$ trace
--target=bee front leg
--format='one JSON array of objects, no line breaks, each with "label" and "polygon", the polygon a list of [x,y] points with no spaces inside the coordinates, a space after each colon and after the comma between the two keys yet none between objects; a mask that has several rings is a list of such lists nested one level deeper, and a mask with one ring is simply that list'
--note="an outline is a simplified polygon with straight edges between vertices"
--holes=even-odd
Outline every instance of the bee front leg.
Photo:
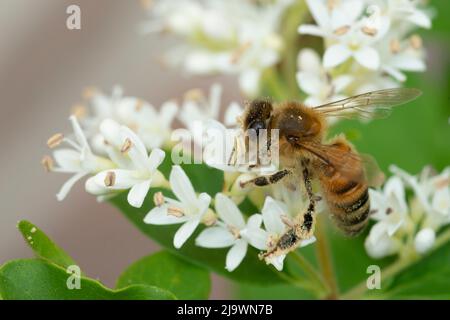
[{"label": "bee front leg", "polygon": [[265,186],[277,183],[290,174],[291,174],[291,170],[286,169],[275,172],[274,174],[266,176],[260,176],[250,180],[241,182],[240,185],[243,188],[249,185],[249,184],[253,184],[255,186]]},{"label": "bee front leg", "polygon": [[309,238],[309,237],[313,232],[313,228],[315,220],[315,210],[316,202],[320,200],[320,197],[314,195],[312,191],[311,177],[310,176],[309,171],[304,164],[302,173],[305,187],[309,200],[309,204],[307,209],[303,216],[302,222],[300,226],[301,232],[305,238]]}]

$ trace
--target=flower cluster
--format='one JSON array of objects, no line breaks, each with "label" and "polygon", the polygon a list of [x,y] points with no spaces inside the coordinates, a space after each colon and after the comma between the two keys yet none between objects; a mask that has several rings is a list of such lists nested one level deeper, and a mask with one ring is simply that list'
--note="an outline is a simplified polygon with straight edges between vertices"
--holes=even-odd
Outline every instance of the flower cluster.
[{"label": "flower cluster", "polygon": [[[373,212],[371,216],[376,222],[372,228],[365,242],[367,253],[374,258],[381,258],[392,254],[407,255],[412,251],[419,254],[423,254],[432,248],[437,234],[442,227],[450,223],[450,167],[448,167],[439,174],[434,173],[432,169],[426,166],[418,176],[411,175],[395,166],[391,166],[391,171],[395,174],[386,183],[383,190],[370,190],[371,207]],[[414,195],[408,202],[405,190],[412,190]]]},{"label": "flower cluster", "polygon": [[307,48],[301,50],[298,56],[298,67],[297,80],[300,87],[308,97],[306,101],[306,105],[319,105],[344,97],[375,90],[396,87],[406,80],[405,71],[421,72],[425,70],[424,53],[421,36],[412,33],[416,27],[431,28],[430,14],[422,1],[398,0],[306,0],[307,4],[316,24],[301,24],[298,29],[299,34],[317,36],[323,38],[325,50],[322,59],[314,50]]},{"label": "flower cluster", "polygon": [[[189,91],[180,105],[173,100],[163,104],[159,112],[148,103],[133,97],[123,97],[120,89],[115,88],[111,98],[91,88],[86,95],[87,107],[78,106],[70,118],[75,138],[58,133],[49,138],[47,145],[54,150],[53,157],[45,156],[41,162],[48,171],[70,173],[74,174],[63,186],[57,196],[62,201],[75,183],[86,176],[85,190],[96,196],[101,201],[115,196],[121,192],[126,192],[129,205],[138,208],[142,207],[152,188],[170,189],[176,198],[171,198],[160,192],[154,193],[154,206],[145,217],[144,223],[158,225],[181,224],[173,239],[174,248],[180,248],[190,238],[199,225],[205,226],[195,241],[197,246],[208,248],[230,248],[226,258],[226,270],[233,271],[245,257],[249,245],[259,250],[268,250],[292,225],[295,216],[304,208],[305,199],[299,198],[297,193],[282,186],[267,188],[262,195],[261,189],[250,186],[243,187],[241,183],[255,177],[260,171],[246,167],[215,166],[224,170],[225,184],[222,193],[214,194],[214,200],[206,193],[197,194],[184,170],[171,159],[172,168],[168,180],[159,169],[166,156],[165,150],[173,145],[171,122],[176,116],[194,136],[197,129],[192,123],[205,123],[205,129],[219,127],[222,134],[227,128],[218,119],[221,106],[221,86],[213,85],[208,98],[198,89]],[[260,212],[247,217],[241,212],[238,206],[248,195],[259,205]],[[225,114],[225,123],[236,128],[236,116],[242,112],[242,107],[236,103],[230,103]],[[264,260],[281,271],[286,253],[269,255]],[[299,243],[299,247],[307,245],[315,240],[314,236]],[[205,147],[205,163],[211,159]],[[146,119],[150,121],[157,129],[148,126]],[[62,148],[61,144],[67,144],[69,148]],[[200,136],[207,133],[202,131]]]},{"label": "flower cluster", "polygon": [[239,82],[241,90],[248,96],[257,96],[261,75],[263,71],[279,62],[280,54],[283,49],[283,42],[279,32],[281,16],[293,0],[264,1],[242,0],[192,0],[170,1],[159,0],[151,3],[149,10],[151,19],[142,26],[145,32],[159,32],[170,33],[183,39],[182,43],[169,52],[165,59],[171,65],[179,66],[189,73],[197,75],[214,73],[233,74],[239,75]]}]

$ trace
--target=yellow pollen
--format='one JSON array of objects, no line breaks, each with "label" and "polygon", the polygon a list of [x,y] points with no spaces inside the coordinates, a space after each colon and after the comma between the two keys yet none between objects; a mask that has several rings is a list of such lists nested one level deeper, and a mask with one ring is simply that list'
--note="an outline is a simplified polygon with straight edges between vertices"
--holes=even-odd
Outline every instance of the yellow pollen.
[{"label": "yellow pollen", "polygon": [[167,214],[170,215],[174,216],[179,218],[184,216],[184,211],[183,213],[182,209],[175,207],[169,207],[167,210]]},{"label": "yellow pollen", "polygon": [[234,64],[238,63],[238,62],[242,56],[251,46],[251,42],[249,41],[247,41],[237,48],[232,54],[230,60],[231,63]]},{"label": "yellow pollen", "polygon": [[336,29],[335,29],[333,33],[338,36],[343,35],[349,31],[350,27],[351,26],[345,25],[340,27]]},{"label": "yellow pollen", "polygon": [[410,44],[412,48],[416,49],[416,50],[421,48],[423,44],[422,39],[419,35],[412,35],[409,40]]},{"label": "yellow pollen", "polygon": [[114,172],[110,171],[106,174],[104,181],[106,187],[109,187],[114,186],[116,178],[116,176]]},{"label": "yellow pollen", "polygon": [[365,26],[361,28],[362,32],[366,34],[367,35],[371,36],[375,36],[377,33],[377,29],[366,26]]},{"label": "yellow pollen", "polygon": [[126,153],[130,150],[133,145],[132,141],[128,138],[126,138],[126,139],[120,151],[122,152],[120,153]]},{"label": "yellow pollen", "polygon": [[396,39],[394,39],[390,41],[390,49],[391,53],[395,54],[399,52],[400,50],[400,44],[398,40]]},{"label": "yellow pollen", "polygon": [[52,149],[53,148],[57,147],[63,140],[64,139],[64,135],[61,133],[57,133],[50,137],[47,141],[47,146]]},{"label": "yellow pollen", "polygon": [[49,172],[52,170],[54,164],[53,159],[49,156],[47,155],[42,158],[41,163],[46,171]]},{"label": "yellow pollen", "polygon": [[155,206],[156,206],[160,207],[164,202],[164,197],[162,193],[163,192],[158,192],[154,194],[153,199]]}]

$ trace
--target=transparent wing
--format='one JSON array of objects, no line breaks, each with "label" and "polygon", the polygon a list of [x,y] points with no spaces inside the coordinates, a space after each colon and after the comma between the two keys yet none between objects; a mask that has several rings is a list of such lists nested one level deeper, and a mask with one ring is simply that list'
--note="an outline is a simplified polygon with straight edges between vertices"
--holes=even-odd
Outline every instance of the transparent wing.
[{"label": "transparent wing", "polygon": [[369,92],[312,108],[325,116],[330,116],[350,118],[355,117],[365,119],[386,118],[391,112],[392,107],[403,104],[412,100],[421,95],[421,91],[413,88],[394,88],[390,89],[387,89]]},{"label": "transparent wing", "polygon": [[[322,163],[325,168],[329,166],[336,170],[343,176],[355,181],[359,181],[365,179],[370,187],[380,187],[384,181],[385,177],[384,173],[380,169],[376,161],[372,156],[365,154],[359,154],[350,149],[343,149],[342,147],[335,145],[329,145],[316,143],[301,144],[305,149],[315,155]],[[363,169],[362,173],[360,170],[361,166]]]}]

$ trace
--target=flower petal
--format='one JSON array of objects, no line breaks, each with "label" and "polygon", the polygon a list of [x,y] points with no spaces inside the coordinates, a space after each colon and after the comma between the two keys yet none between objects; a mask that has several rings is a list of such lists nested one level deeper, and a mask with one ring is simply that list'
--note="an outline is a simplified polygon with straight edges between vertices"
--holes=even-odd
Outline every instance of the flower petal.
[{"label": "flower petal", "polygon": [[158,148],[154,148],[151,152],[149,157],[148,160],[148,169],[151,173],[152,172],[158,168],[161,164],[163,161],[165,157],[165,152],[162,150]]},{"label": "flower petal", "polygon": [[196,245],[201,247],[210,248],[223,248],[231,246],[235,243],[236,240],[229,230],[228,230],[223,227],[211,227],[202,231],[196,239]]},{"label": "flower petal", "polygon": [[348,47],[344,45],[340,44],[335,44],[326,49],[323,59],[323,64],[325,68],[331,68],[336,66],[342,63],[348,59],[350,57],[352,53]]},{"label": "flower petal", "polygon": [[194,232],[198,225],[199,225],[200,221],[199,219],[191,219],[186,222],[179,228],[175,234],[173,242],[174,246],[174,247],[178,249],[182,247],[182,246]]},{"label": "flower petal", "polygon": [[79,180],[84,177],[87,173],[83,172],[79,172],[74,175],[65,182],[56,196],[58,201],[60,201],[64,200],[64,199],[70,191],[74,184]]},{"label": "flower petal", "polygon": [[169,179],[171,187],[173,192],[182,203],[186,205],[195,205],[197,202],[197,198],[193,187],[188,177],[184,171],[180,166],[176,165],[172,167]]},{"label": "flower petal", "polygon": [[283,214],[287,214],[283,210],[281,206],[271,197],[267,197],[264,204],[262,211],[262,215],[265,227],[268,232],[272,232],[277,234],[281,234],[285,231],[285,226],[280,217]]},{"label": "flower petal", "polygon": [[151,180],[146,180],[142,182],[134,185],[130,190],[127,197],[128,203],[132,206],[136,208],[140,208],[142,205],[146,197],[151,185]]},{"label": "flower petal", "polygon": [[72,172],[79,172],[81,168],[80,153],[72,149],[58,149],[53,152],[53,156],[55,160],[59,167],[56,171],[69,173]]},{"label": "flower petal", "polygon": [[246,254],[248,246],[246,241],[245,241],[241,239],[237,240],[235,244],[228,252],[226,258],[226,266],[225,268],[230,272],[231,272],[237,268],[244,258]]},{"label": "flower petal", "polygon": [[356,61],[361,65],[369,69],[374,70],[378,69],[380,65],[380,58],[378,53],[374,48],[368,47],[367,46],[359,49],[360,50],[355,51],[353,55]]},{"label": "flower petal", "polygon": [[161,225],[179,224],[187,221],[189,218],[185,216],[179,218],[172,215],[167,215],[167,210],[168,206],[166,205],[162,205],[164,206],[154,208],[145,216],[144,221],[146,224]]},{"label": "flower petal", "polygon": [[243,109],[238,103],[234,102],[230,104],[225,112],[224,118],[224,122],[226,126],[236,126],[237,124],[237,118],[243,113]]},{"label": "flower petal", "polygon": [[245,222],[241,212],[235,203],[229,198],[221,193],[218,193],[215,198],[215,206],[217,213],[222,220],[228,225],[236,227],[240,229],[245,228]]}]

